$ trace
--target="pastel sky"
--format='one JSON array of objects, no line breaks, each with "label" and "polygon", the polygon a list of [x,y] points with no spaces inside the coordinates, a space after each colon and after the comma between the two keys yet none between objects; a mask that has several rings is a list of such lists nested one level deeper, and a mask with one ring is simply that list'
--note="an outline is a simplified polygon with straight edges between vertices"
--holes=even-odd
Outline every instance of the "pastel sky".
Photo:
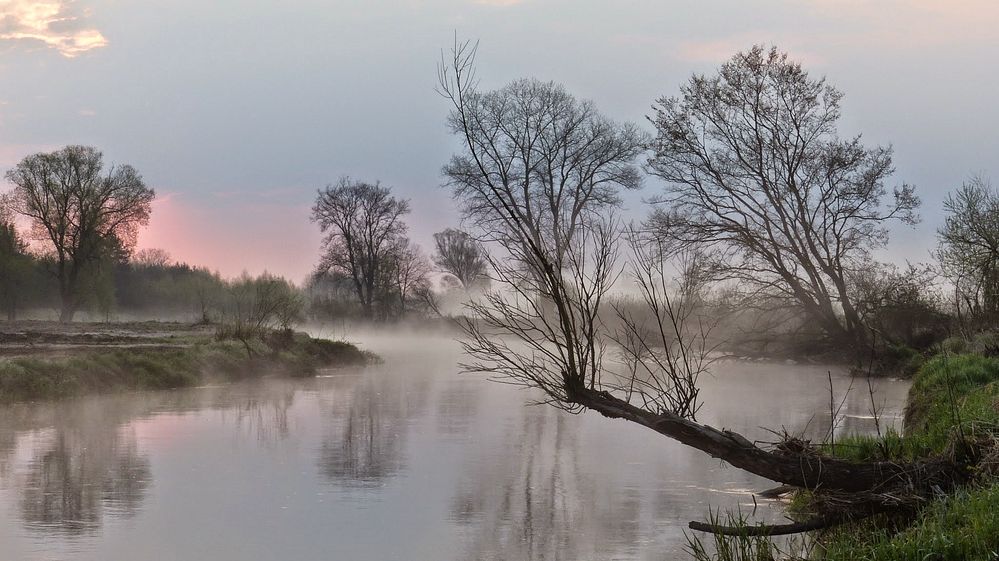
[{"label": "pastel sky", "polygon": [[[412,237],[426,248],[434,232],[457,222],[449,195],[441,187],[440,168],[456,146],[444,127],[447,104],[434,93],[436,61],[454,36],[480,39],[479,73],[484,87],[495,87],[524,75],[559,81],[615,118],[642,122],[655,98],[675,92],[691,73],[709,71],[734,53],[756,43],[777,44],[846,92],[842,133],[863,132],[868,142],[894,144],[898,180],[916,184],[924,201],[923,222],[916,230],[899,230],[889,252],[894,259],[926,260],[941,219],[939,208],[944,195],[974,173],[992,173],[999,181],[999,3],[994,0],[639,0],[292,0],[281,2],[238,0],[0,0],[0,167],[5,171],[25,155],[74,143],[98,145],[109,161],[133,164],[159,193],[151,224],[139,239],[142,247],[163,247],[179,260],[212,267],[227,275],[268,270],[301,281],[317,259],[320,237],[308,214],[317,189],[343,175],[384,182],[412,202]],[[645,211],[639,196],[628,200],[630,215],[640,217]],[[662,187],[650,178],[641,196],[652,196]]]}]

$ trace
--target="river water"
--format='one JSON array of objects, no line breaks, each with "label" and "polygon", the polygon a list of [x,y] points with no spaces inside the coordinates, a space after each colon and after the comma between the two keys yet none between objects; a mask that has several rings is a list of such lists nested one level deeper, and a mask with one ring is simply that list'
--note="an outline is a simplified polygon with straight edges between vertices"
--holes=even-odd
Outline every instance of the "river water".
[{"label": "river water", "polygon": [[[682,558],[686,522],[704,518],[710,508],[737,508],[762,520],[780,520],[780,506],[761,500],[755,506],[749,492],[773,485],[638,427],[590,413],[572,416],[547,406],[527,405],[534,393],[459,372],[460,348],[447,338],[397,337],[364,338],[358,342],[385,357],[383,364],[306,380],[268,379],[230,386],[83,398],[59,403],[14,405],[0,409],[0,560],[187,561],[304,560],[581,560]],[[821,439],[830,426],[827,372],[832,371],[837,404],[851,383],[840,370],[825,367],[724,362],[703,380],[701,421],[742,432],[752,439],[774,441],[770,427]],[[874,430],[867,382],[857,381],[843,403],[838,432]],[[883,425],[898,421],[908,383],[881,379],[874,387]]]}]

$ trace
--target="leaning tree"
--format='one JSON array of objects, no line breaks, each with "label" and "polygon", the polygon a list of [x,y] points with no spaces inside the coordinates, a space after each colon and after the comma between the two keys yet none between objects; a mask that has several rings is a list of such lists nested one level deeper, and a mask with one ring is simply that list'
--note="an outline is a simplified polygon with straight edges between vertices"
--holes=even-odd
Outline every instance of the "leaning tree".
[{"label": "leaning tree", "polygon": [[322,272],[335,271],[349,276],[365,317],[373,320],[376,306],[386,287],[394,286],[393,274],[399,239],[405,234],[407,227],[403,218],[410,210],[409,201],[395,198],[388,187],[342,177],[337,183],[319,191],[312,216],[326,235],[323,252],[318,269]]},{"label": "leaning tree", "polygon": [[[458,43],[439,68],[440,90],[452,104],[449,122],[464,146],[444,171],[468,219],[491,241],[491,264],[500,287],[468,305],[472,316],[463,323],[467,368],[540,390],[543,401],[572,412],[594,410],[609,418],[624,419],[772,481],[820,493],[831,507],[813,519],[787,525],[735,528],[692,523],[692,527],[723,533],[772,535],[813,529],[917,502],[961,479],[964,467],[948,457],[908,463],[847,461],[826,455],[802,441],[789,440],[768,448],[737,433],[696,422],[699,399],[695,380],[705,366],[707,347],[693,343],[704,331],[690,323],[689,282],[676,285],[668,281],[673,245],[659,236],[638,230],[626,236],[611,212],[617,189],[633,187],[638,182],[630,163],[640,152],[639,136],[632,127],[615,125],[601,116],[587,103],[588,113],[599,125],[575,129],[606,134],[582,143],[567,140],[560,117],[574,113],[560,110],[534,120],[549,99],[569,99],[562,88],[529,80],[489,94],[476,91],[472,77],[475,46]],[[632,243],[630,271],[655,319],[646,322],[622,312],[622,328],[612,331],[602,319],[607,294],[618,277],[619,245],[623,237]],[[561,154],[586,145],[604,145],[604,149],[575,151],[570,165],[604,178],[599,197],[589,198],[591,182],[545,183],[546,151],[551,138],[566,138]],[[613,344],[623,348],[632,366],[624,370],[605,363],[606,349]],[[549,92],[537,100],[524,92]],[[518,118],[507,118],[507,111],[516,111]]]},{"label": "leaning tree", "polygon": [[73,145],[54,152],[34,154],[25,158],[13,169],[7,172],[6,177],[15,187],[12,196],[14,211],[30,219],[33,235],[47,248],[59,286],[61,301],[60,321],[71,321],[80,304],[87,281],[86,275],[113,247],[129,252],[134,245],[139,227],[147,225],[155,195],[132,166],[124,165],[105,167],[102,153],[93,147]]},{"label": "leaning tree", "polygon": [[886,183],[894,171],[891,147],[866,147],[859,136],[841,139],[837,131],[842,93],[822,79],[815,79],[778,49],[757,46],[728,60],[715,75],[694,75],[676,97],[662,97],[651,120],[657,130],[653,155],[648,162],[648,170],[669,184],[650,225],[679,246],[695,247],[714,257],[713,269],[719,279],[730,279],[795,304],[836,343],[867,348],[869,335],[858,312],[849,283],[850,272],[864,266],[871,249],[884,245],[892,222],[915,224],[919,202],[910,184],[889,189]]}]

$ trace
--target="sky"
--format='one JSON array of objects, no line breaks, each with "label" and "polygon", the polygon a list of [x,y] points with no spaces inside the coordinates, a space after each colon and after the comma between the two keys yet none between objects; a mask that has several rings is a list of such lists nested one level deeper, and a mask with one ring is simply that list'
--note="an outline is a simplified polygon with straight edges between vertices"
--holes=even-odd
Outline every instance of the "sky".
[{"label": "sky", "polygon": [[[132,164],[158,193],[151,221],[138,246],[164,248],[177,260],[212,268],[227,276],[268,271],[301,281],[316,263],[322,238],[309,213],[318,189],[344,176],[381,182],[412,203],[411,238],[428,249],[434,233],[459,220],[439,171],[458,145],[444,127],[448,104],[434,92],[437,61],[456,36],[480,41],[478,71],[482,88],[494,88],[526,75],[559,82],[615,119],[643,124],[656,98],[675,94],[692,73],[711,72],[732,55],[757,43],[777,45],[844,92],[842,136],[863,133],[866,143],[894,145],[897,183],[913,183],[923,201],[921,225],[896,230],[885,256],[896,261],[929,261],[945,195],[976,173],[999,177],[999,2],[992,0],[495,0],[211,0],[0,0],[0,171],[6,171],[27,155],[75,143],[100,147],[108,162]],[[663,186],[649,177],[642,192],[627,200],[627,216],[641,218],[649,209],[641,200],[658,194]]]}]

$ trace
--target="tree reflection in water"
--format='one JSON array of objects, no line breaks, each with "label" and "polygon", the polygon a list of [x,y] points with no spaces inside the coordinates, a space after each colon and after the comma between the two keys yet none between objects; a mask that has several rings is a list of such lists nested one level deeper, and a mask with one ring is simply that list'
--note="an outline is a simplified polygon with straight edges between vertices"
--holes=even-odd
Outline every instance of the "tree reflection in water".
[{"label": "tree reflection in water", "polygon": [[114,410],[89,408],[85,410],[73,410],[70,416],[61,418],[56,425],[35,435],[27,471],[20,486],[20,507],[23,523],[28,529],[48,533],[61,533],[70,536],[97,532],[104,516],[132,517],[138,512],[151,481],[149,458],[139,450],[134,431],[121,427],[122,420]]},{"label": "tree reflection in water", "polygon": [[603,493],[608,487],[580,470],[579,432],[566,424],[577,422],[554,410],[530,408],[521,419],[519,430],[507,432],[502,448],[511,452],[499,458],[486,452],[486,460],[475,459],[460,484],[452,502],[451,517],[465,527],[468,539],[466,559],[527,559],[538,560],[606,558],[633,554],[637,545],[641,504],[639,492],[633,489],[619,489],[615,497]]},{"label": "tree reflection in water", "polygon": [[319,452],[319,471],[331,483],[348,488],[369,488],[383,485],[386,480],[400,473],[405,468],[405,447],[410,426],[425,410],[431,380],[421,375],[406,376],[390,375],[379,372],[371,372],[364,376],[350,377],[353,384],[341,387],[336,391],[322,393],[320,400],[325,432]]},{"label": "tree reflection in water", "polygon": [[290,431],[287,414],[294,401],[296,387],[289,384],[242,385],[235,393],[231,388],[202,388],[187,390],[90,397],[75,400],[35,404],[16,404],[0,408],[0,485],[17,490],[21,520],[24,526],[33,532],[70,537],[97,534],[105,516],[129,518],[139,513],[153,479],[148,456],[141,450],[135,430],[135,421],[165,413],[177,415],[208,410],[219,410],[224,422],[231,421],[239,433],[266,445],[287,438]]}]

